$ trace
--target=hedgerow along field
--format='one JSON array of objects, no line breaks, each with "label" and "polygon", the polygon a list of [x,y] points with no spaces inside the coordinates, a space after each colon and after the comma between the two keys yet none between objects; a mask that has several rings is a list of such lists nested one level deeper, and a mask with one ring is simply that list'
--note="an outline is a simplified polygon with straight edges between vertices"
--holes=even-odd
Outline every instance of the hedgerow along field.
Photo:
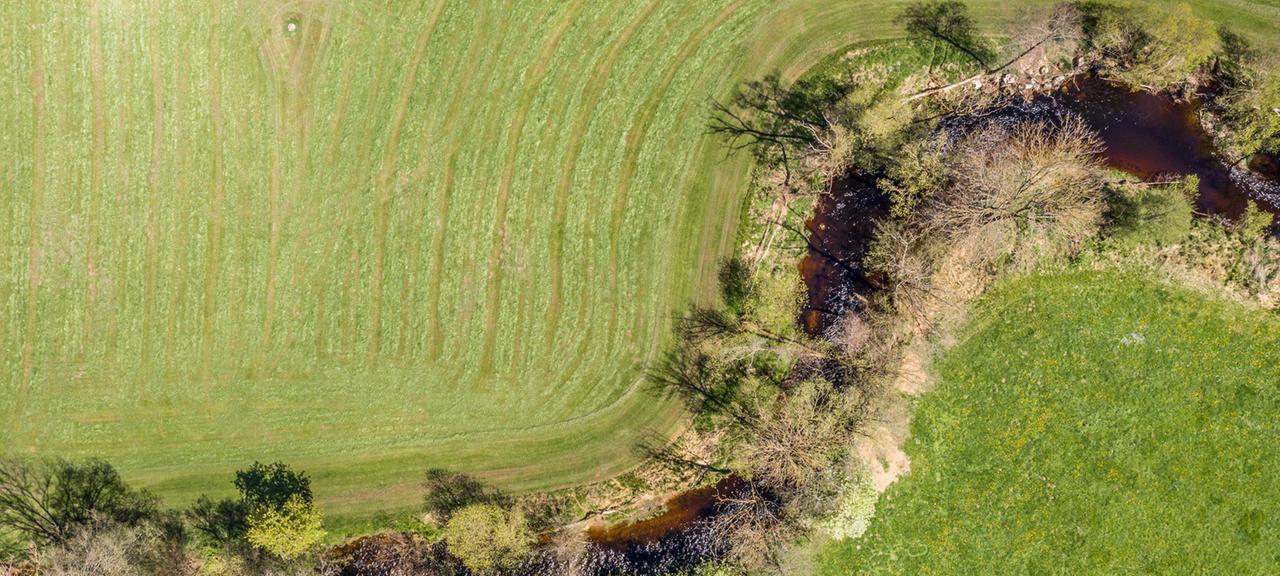
[{"label": "hedgerow along field", "polygon": [[823,574],[1264,574],[1280,570],[1278,519],[1280,515],[1280,422],[1274,417],[1280,409],[1280,320],[1274,315],[1135,276],[1114,273],[1075,272],[1015,280],[977,303],[974,322],[936,365],[939,386],[919,403],[908,448],[913,470],[884,494],[866,536],[830,548],[822,558]]},{"label": "hedgerow along field", "polygon": [[[640,369],[664,344],[672,317],[688,300],[712,297],[716,260],[730,250],[750,164],[704,133],[707,102],[740,82],[775,70],[792,79],[832,52],[859,41],[900,35],[893,21],[903,2],[641,0],[530,2],[422,2],[91,0],[53,3],[34,0],[0,5],[0,131],[0,427],[3,453],[106,458],[177,505],[202,492],[226,492],[231,471],[256,459],[283,459],[311,473],[325,511],[350,518],[416,505],[420,472],[431,466],[470,471],[511,490],[546,489],[606,478],[635,465],[630,446],[642,431],[675,427],[679,409],[643,393]],[[1196,5],[1264,38],[1277,9],[1256,4],[1203,2]],[[1009,2],[974,2],[984,25],[1001,26],[1018,11]]]}]

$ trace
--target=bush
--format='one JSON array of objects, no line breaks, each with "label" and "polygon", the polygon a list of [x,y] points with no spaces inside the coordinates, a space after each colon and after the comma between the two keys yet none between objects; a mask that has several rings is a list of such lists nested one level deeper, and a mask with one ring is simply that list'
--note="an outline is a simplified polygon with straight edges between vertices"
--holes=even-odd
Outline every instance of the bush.
[{"label": "bush", "polygon": [[887,192],[891,201],[891,215],[896,218],[909,218],[921,202],[928,200],[933,193],[945,186],[947,170],[946,141],[943,135],[935,138],[911,141],[901,147],[886,171],[886,176],[878,182],[879,187]]},{"label": "bush", "polygon": [[194,567],[185,554],[181,540],[174,538],[174,534],[159,523],[148,523],[137,526],[129,526],[107,522],[84,526],[66,541],[43,551],[40,562],[42,576],[140,576],[144,575],[167,576],[180,576],[194,574]]},{"label": "bush", "polygon": [[1242,89],[1232,92],[1227,100],[1227,118],[1233,130],[1232,144],[1244,155],[1248,156],[1257,153],[1280,154],[1280,75],[1271,74],[1258,79]]},{"label": "bush", "polygon": [[1139,4],[1118,6],[1091,2],[1086,8],[1086,31],[1090,45],[1103,59],[1111,75],[1135,87],[1160,90],[1181,82],[1200,71],[1211,61],[1220,46],[1219,34],[1212,24],[1198,17],[1190,6],[1184,3],[1172,5]]},{"label": "bush", "polygon": [[744,319],[758,327],[778,335],[789,337],[798,337],[800,333],[798,319],[807,302],[807,289],[801,277],[791,267],[778,270],[762,270],[755,275],[752,283],[753,297],[743,304],[745,310]]},{"label": "bush", "polygon": [[1191,232],[1194,207],[1191,200],[1198,193],[1199,179],[1193,175],[1178,183],[1167,186],[1147,186],[1113,189],[1108,199],[1107,224],[1104,234],[1108,240],[1120,246],[1146,245],[1169,246],[1183,241]]},{"label": "bush", "polygon": [[158,516],[158,498],[145,491],[134,490],[125,483],[111,464],[100,460],[89,460],[79,463],[62,460],[34,461],[0,460],[0,528],[15,531],[40,544],[65,542],[85,527],[95,522],[104,521],[133,527]]},{"label": "bush", "polygon": [[305,472],[295,472],[286,464],[279,462],[268,464],[256,462],[250,468],[236,472],[234,484],[241,493],[243,499],[251,508],[268,507],[279,509],[295,497],[309,505],[313,502],[310,481]]},{"label": "bush", "polygon": [[874,516],[879,495],[871,481],[869,475],[864,472],[846,483],[834,504],[830,515],[820,520],[816,526],[834,540],[857,539],[867,530]]},{"label": "bush", "polygon": [[311,550],[323,540],[326,535],[319,512],[300,495],[295,494],[280,507],[264,506],[255,510],[249,517],[249,527],[245,537],[253,546],[286,560],[291,560],[299,557]]},{"label": "bush", "polygon": [[533,549],[534,538],[522,511],[507,511],[493,504],[473,504],[457,510],[444,528],[444,539],[450,552],[461,560],[466,567],[476,574],[492,574],[515,567],[529,556]]},{"label": "bush", "polygon": [[1253,202],[1249,202],[1245,212],[1242,216],[1239,223],[1243,236],[1247,239],[1254,239],[1262,237],[1272,228],[1275,223],[1275,215],[1265,211]]}]

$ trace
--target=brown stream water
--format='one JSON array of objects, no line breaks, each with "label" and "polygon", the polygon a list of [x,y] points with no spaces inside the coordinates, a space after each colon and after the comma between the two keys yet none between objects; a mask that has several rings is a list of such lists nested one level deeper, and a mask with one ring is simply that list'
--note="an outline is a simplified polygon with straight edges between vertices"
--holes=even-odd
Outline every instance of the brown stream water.
[{"label": "brown stream water", "polygon": [[[943,129],[959,134],[986,122],[1015,122],[1040,119],[1059,120],[1074,114],[1099,135],[1103,145],[1102,155],[1107,165],[1146,182],[1194,174],[1201,178],[1197,209],[1202,213],[1236,217],[1242,213],[1250,198],[1258,200],[1261,206],[1275,213],[1280,205],[1280,162],[1258,155],[1245,166],[1229,167],[1215,152],[1212,139],[1199,122],[1199,102],[1179,102],[1166,95],[1132,91],[1097,78],[1078,78],[1062,91],[1009,105],[981,118],[943,121]],[[823,199],[808,226],[812,248],[799,266],[809,290],[809,304],[803,322],[811,334],[823,334],[839,314],[856,304],[856,294],[866,294],[871,286],[861,268],[877,220],[887,212],[887,198],[866,178],[848,177],[836,182],[832,193]]]},{"label": "brown stream water", "polygon": [[[573,566],[573,572],[595,576],[618,575],[638,576],[667,574],[689,569],[706,560],[722,556],[726,550],[726,544],[708,535],[705,521],[719,513],[720,499],[746,487],[746,483],[735,477],[728,477],[713,485],[684,492],[666,500],[663,513],[644,520],[624,525],[594,527],[587,530],[587,549],[581,564]],[[543,559],[522,572],[529,576],[555,576],[569,571],[553,559]]]},{"label": "brown stream water", "polygon": [[[1202,179],[1198,207],[1204,213],[1236,216],[1242,212],[1250,196],[1261,200],[1273,212],[1280,201],[1280,163],[1257,157],[1247,169],[1229,167],[1215,155],[1211,139],[1198,123],[1199,104],[1176,102],[1167,96],[1133,92],[1097,79],[1079,79],[1067,90],[1003,108],[976,121],[944,121],[943,129],[959,133],[972,128],[979,122],[1013,122],[1031,119],[1062,119],[1067,113],[1081,117],[1100,137],[1104,145],[1105,163],[1145,181],[1167,177],[1194,174]],[[823,334],[840,314],[856,304],[858,294],[869,294],[874,288],[861,267],[878,220],[887,215],[888,201],[872,179],[850,174],[833,183],[833,192],[822,199],[808,227],[811,248],[799,267],[809,289],[809,304],[802,321],[812,334]],[[587,574],[668,574],[724,553],[724,544],[707,537],[703,521],[716,515],[720,497],[744,486],[743,481],[731,477],[714,486],[689,491],[668,500],[665,513],[633,524],[588,529]],[[529,574],[553,574],[558,572],[553,563],[532,567]]]}]

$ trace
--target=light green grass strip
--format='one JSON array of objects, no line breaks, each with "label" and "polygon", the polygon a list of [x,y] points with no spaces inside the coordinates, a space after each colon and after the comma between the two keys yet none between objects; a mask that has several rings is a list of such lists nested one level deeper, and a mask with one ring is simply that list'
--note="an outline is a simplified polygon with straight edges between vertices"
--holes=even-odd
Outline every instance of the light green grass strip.
[{"label": "light green grass strip", "polygon": [[1279,570],[1280,477],[1280,321],[1273,315],[1135,277],[1108,273],[1078,272],[1013,281],[977,304],[973,325],[937,364],[938,387],[920,402],[907,448],[912,470],[882,496],[876,515],[864,538],[833,546],[821,557],[824,574],[1273,574]]}]

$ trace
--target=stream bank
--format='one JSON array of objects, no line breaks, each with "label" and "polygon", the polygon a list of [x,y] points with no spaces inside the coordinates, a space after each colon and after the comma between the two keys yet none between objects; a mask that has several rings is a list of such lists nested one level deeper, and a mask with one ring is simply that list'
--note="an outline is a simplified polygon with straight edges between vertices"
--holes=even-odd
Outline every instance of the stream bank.
[{"label": "stream bank", "polygon": [[[1212,137],[1199,120],[1203,104],[1197,101],[1179,101],[1168,95],[1133,91],[1098,77],[1078,77],[1065,84],[1062,89],[1006,104],[976,117],[943,119],[942,129],[960,134],[988,122],[1061,121],[1070,115],[1078,117],[1100,137],[1104,164],[1146,183],[1193,175],[1201,180],[1196,206],[1198,213],[1234,218],[1240,216],[1251,199],[1270,212],[1280,214],[1280,160],[1257,154],[1246,165],[1228,166],[1214,146]],[[831,193],[820,201],[808,226],[812,246],[799,266],[810,295],[804,321],[811,334],[823,334],[839,316],[852,307],[873,288],[862,269],[862,260],[870,246],[876,222],[888,213],[888,200],[870,178],[851,176],[835,181]]]}]

